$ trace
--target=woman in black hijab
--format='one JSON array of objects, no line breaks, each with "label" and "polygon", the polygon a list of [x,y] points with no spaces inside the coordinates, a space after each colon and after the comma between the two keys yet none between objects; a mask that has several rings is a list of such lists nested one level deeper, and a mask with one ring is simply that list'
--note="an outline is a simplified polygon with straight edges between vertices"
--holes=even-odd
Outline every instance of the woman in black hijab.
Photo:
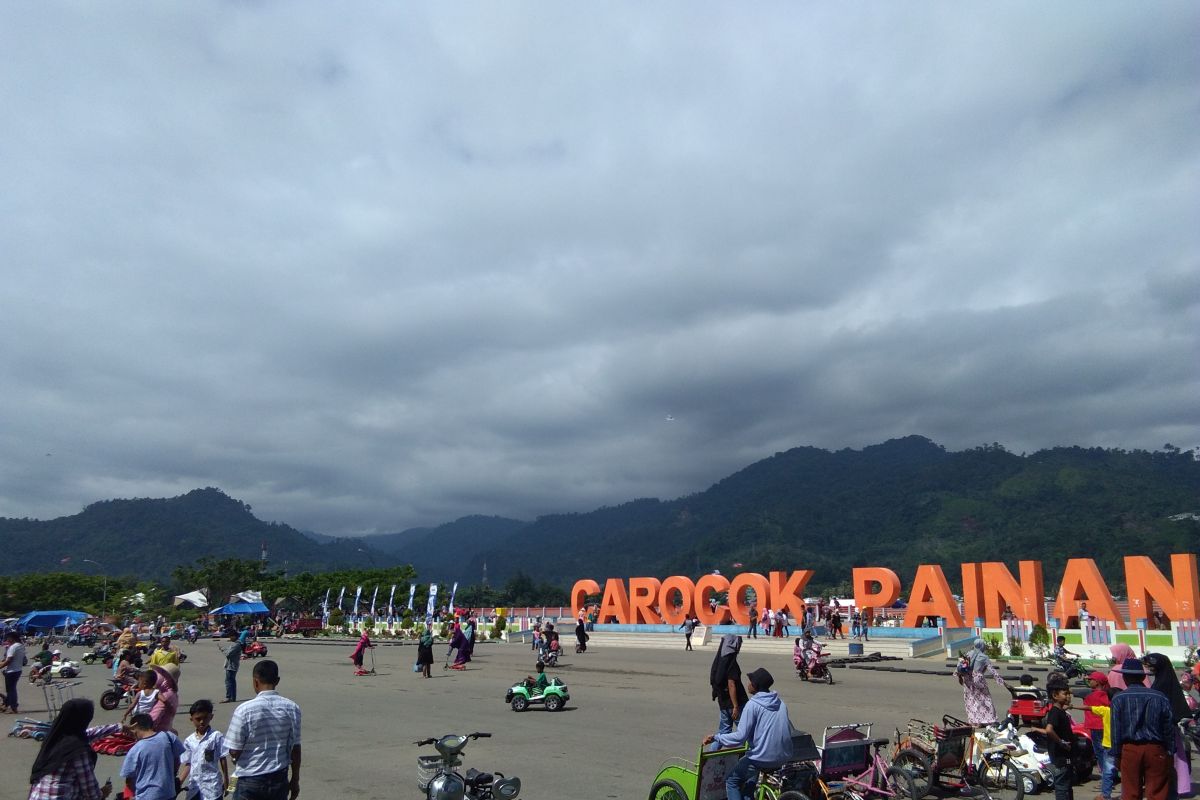
[{"label": "woman in black hijab", "polygon": [[[1153,680],[1149,688],[1160,692],[1166,696],[1171,705],[1173,721],[1177,724],[1191,713],[1174,667],[1165,655],[1157,653],[1148,653],[1142,659],[1148,670],[1153,673]],[[1168,800],[1174,800],[1181,793],[1186,794],[1191,792],[1191,771],[1187,752],[1183,745],[1181,732],[1176,727],[1176,750],[1174,758],[1175,780],[1168,780]]]},{"label": "woman in black hijab", "polygon": [[710,683],[712,690],[712,697],[719,705],[719,720],[717,733],[732,733],[734,723],[738,720],[741,711],[748,699],[742,681],[741,671],[737,659],[742,643],[742,637],[734,634],[727,634],[722,637],[720,645],[710,668]]},{"label": "woman in black hijab", "polygon": [[39,751],[33,765],[30,778],[31,790],[30,797],[48,800],[67,797],[88,800],[106,797],[111,790],[111,784],[102,790],[95,776],[96,754],[92,751],[86,738],[86,730],[93,717],[94,707],[90,699],[76,698],[64,703]]}]

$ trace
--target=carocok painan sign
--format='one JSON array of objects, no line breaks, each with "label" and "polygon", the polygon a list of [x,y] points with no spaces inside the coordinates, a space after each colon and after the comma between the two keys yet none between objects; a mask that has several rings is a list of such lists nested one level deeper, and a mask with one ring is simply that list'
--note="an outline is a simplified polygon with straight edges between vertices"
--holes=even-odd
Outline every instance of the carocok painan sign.
[{"label": "carocok painan sign", "polygon": [[[606,579],[598,614],[599,621],[629,624],[666,622],[676,626],[692,615],[711,626],[731,619],[736,624],[749,625],[747,590],[752,589],[760,607],[786,610],[796,619],[804,612],[804,589],[815,573],[811,569],[786,572],[741,573],[729,578],[718,574],[706,575],[695,581],[687,577]],[[967,627],[980,617],[988,627],[999,627],[1006,606],[1023,619],[1046,625],[1044,582],[1041,561],[1020,561],[1016,577],[1002,561],[960,564],[963,598],[961,610],[940,565],[920,565],[915,572],[902,625],[914,628],[923,617],[943,617],[949,627]],[[1153,600],[1172,620],[1197,619],[1200,597],[1196,554],[1172,554],[1169,581],[1147,556],[1124,556],[1125,585],[1128,592],[1130,619],[1125,621],[1093,559],[1077,558],[1068,560],[1056,596],[1054,616],[1062,622],[1077,615],[1080,602],[1087,602],[1091,617],[1115,621],[1118,627],[1135,626],[1137,620],[1149,617]],[[888,608],[900,598],[903,585],[894,571],[885,567],[858,567],[853,569],[854,602],[859,609]],[[601,585],[593,579],[577,580],[571,591],[572,610],[578,616],[588,596],[601,594]],[[711,608],[711,597],[727,593],[728,603]]]}]

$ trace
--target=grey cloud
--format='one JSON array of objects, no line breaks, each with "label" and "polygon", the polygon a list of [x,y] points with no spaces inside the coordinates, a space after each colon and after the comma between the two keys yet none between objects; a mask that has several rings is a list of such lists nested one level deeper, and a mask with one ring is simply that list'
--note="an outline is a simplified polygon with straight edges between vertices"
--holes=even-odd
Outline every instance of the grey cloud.
[{"label": "grey cloud", "polygon": [[337,14],[318,4],[235,3],[220,7],[25,7],[0,10],[0,39],[9,69],[0,75],[0,251],[5,252],[0,413],[0,515],[51,517],[107,496],[152,496],[216,484],[269,518],[333,533],[395,529],[480,512],[523,517],[698,490],[749,462],[801,443],[841,449],[917,432],[953,448],[998,441],[1018,451],[1059,444],[1195,447],[1199,305],[1197,16],[1190,4],[957,7],[721,7],[392,7]]}]

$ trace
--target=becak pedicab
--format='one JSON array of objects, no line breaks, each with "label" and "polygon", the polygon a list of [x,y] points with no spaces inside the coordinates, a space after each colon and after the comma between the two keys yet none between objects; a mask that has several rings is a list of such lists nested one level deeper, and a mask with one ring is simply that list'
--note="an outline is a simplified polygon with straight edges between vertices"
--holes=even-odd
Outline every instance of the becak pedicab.
[{"label": "becak pedicab", "polygon": [[[660,769],[650,789],[649,800],[723,800],[727,797],[726,780],[729,773],[747,752],[747,745],[721,750],[708,750],[701,744],[695,763],[679,758],[668,759]],[[818,770],[815,765],[820,759],[820,752],[809,734],[796,730],[792,736],[793,760],[776,770],[759,772],[757,780],[744,786],[742,791],[756,800],[808,800],[821,797],[817,780]]]}]

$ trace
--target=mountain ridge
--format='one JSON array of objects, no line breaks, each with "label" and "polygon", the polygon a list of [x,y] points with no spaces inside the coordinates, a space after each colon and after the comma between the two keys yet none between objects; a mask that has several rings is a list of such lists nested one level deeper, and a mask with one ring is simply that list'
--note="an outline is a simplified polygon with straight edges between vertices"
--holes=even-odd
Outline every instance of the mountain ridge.
[{"label": "mountain ridge", "polygon": [[679,574],[697,575],[714,570],[815,569],[814,587],[846,581],[853,566],[884,565],[906,574],[918,564],[1032,558],[1045,561],[1048,573],[1071,556],[1089,554],[1098,539],[1109,545],[1096,555],[1102,569],[1113,569],[1123,554],[1144,554],[1163,561],[1170,552],[1195,552],[1200,522],[1186,514],[1200,508],[1200,464],[1192,452],[1166,446],[1163,451],[1060,447],[1017,456],[996,443],[954,453],[922,436],[909,436],[856,450],[795,447],[748,465],[701,491],[670,500],[642,498],[583,512],[544,515],[531,522],[476,514],[439,525],[365,537],[329,537],[254,518],[251,507],[210,486],[175,497],[100,500],[78,514],[46,521],[0,518],[0,544],[10,556],[0,567],[0,574],[58,570],[62,558],[97,561],[113,575],[126,568],[143,577],[165,577],[174,566],[203,557],[256,559],[265,543],[272,568],[293,572],[412,563],[422,580],[481,582],[487,564],[489,582],[497,584],[519,572],[563,586],[577,579]]}]

